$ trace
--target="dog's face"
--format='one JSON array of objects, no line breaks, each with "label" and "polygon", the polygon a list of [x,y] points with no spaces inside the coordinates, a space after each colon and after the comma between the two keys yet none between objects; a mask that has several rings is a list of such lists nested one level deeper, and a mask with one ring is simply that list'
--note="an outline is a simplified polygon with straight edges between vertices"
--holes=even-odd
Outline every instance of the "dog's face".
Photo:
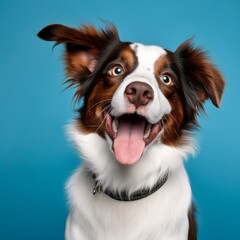
[{"label": "dog's face", "polygon": [[109,142],[111,148],[114,152],[116,160],[122,164],[132,164],[138,162],[146,149],[156,142],[171,145],[181,145],[184,141],[184,134],[192,125],[197,125],[196,118],[199,111],[203,111],[203,104],[206,99],[210,98],[214,105],[219,107],[224,87],[224,82],[220,73],[209,61],[202,50],[193,47],[190,41],[186,41],[178,47],[176,51],[172,52],[157,46],[147,46],[140,44],[120,41],[115,26],[110,26],[105,30],[98,30],[92,26],[85,26],[79,30],[60,25],[49,25],[38,34],[43,40],[56,41],[57,44],[64,43],[66,48],[65,54],[66,70],[70,85],[76,85],[77,89],[75,95],[76,99],[84,97],[84,103],[80,110],[79,129],[87,134],[95,132],[104,138]]}]

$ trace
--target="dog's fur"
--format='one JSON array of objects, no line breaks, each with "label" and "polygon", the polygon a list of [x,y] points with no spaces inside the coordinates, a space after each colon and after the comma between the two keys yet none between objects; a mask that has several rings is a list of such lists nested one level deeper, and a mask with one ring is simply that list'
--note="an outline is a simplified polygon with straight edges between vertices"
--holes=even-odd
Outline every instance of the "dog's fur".
[{"label": "dog's fur", "polygon": [[[69,86],[76,86],[75,100],[83,99],[83,104],[79,111],[79,116],[68,128],[68,132],[80,153],[84,163],[73,175],[68,182],[67,189],[69,196],[71,211],[67,220],[66,233],[66,240],[80,240],[84,239],[105,240],[160,240],[196,240],[197,236],[190,184],[183,163],[189,154],[194,154],[195,150],[194,142],[190,134],[191,130],[198,126],[196,119],[198,113],[204,111],[203,103],[209,98],[215,106],[219,108],[224,86],[224,82],[220,73],[213,64],[209,62],[205,52],[198,48],[193,47],[191,41],[187,41],[180,45],[174,53],[170,51],[156,46],[147,46],[140,44],[120,41],[116,28],[112,25],[100,30],[91,25],[86,25],[79,29],[70,28],[62,25],[55,24],[48,26],[38,33],[38,37],[48,41],[54,41],[58,44],[65,43],[65,61]],[[126,202],[113,199],[103,192],[107,191],[120,194],[124,191],[130,198],[133,193],[142,189],[150,189],[168,173],[168,178],[164,185],[154,193],[140,200]],[[102,191],[93,196],[93,190],[96,183],[101,186]]]}]

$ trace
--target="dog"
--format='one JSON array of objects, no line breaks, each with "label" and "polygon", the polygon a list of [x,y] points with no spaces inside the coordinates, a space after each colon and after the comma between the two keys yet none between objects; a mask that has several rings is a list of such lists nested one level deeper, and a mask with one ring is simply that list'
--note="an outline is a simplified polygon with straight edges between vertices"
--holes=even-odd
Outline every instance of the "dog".
[{"label": "dog", "polygon": [[148,46],[138,43],[120,41],[118,32],[114,24],[108,24],[103,28],[99,29],[92,25],[84,25],[78,29],[58,24],[45,26],[37,35],[42,39],[48,41],[55,41],[55,45],[64,44],[65,48],[64,57],[66,66],[67,84],[77,87],[74,98],[82,101],[78,116],[68,127],[68,133],[80,154],[83,161],[81,166],[71,177],[67,184],[67,189],[70,205],[70,212],[67,219],[65,235],[65,240],[154,240],[197,240],[197,228],[190,184],[184,165],[184,159],[195,152],[196,146],[192,132],[198,127],[197,116],[204,111],[204,103],[208,98],[218,108],[223,94],[225,82],[220,72],[210,61],[205,52],[200,48],[194,46],[191,39],[184,42],[173,52],[158,46]]}]

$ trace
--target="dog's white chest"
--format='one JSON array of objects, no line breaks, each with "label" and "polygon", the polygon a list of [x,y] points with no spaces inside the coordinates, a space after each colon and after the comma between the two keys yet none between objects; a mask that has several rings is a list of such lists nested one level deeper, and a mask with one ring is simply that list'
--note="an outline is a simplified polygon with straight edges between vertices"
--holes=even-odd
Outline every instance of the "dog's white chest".
[{"label": "dog's white chest", "polygon": [[188,211],[191,201],[191,192],[187,176],[183,167],[178,170],[178,174],[174,174],[174,176],[170,177],[163,187],[158,191],[152,195],[144,199],[131,202],[123,202],[114,200],[102,193],[93,196],[92,191],[93,187],[93,183],[84,171],[80,170],[73,175],[69,182],[70,189],[69,190],[70,199],[72,203],[72,210],[68,218],[66,232],[66,240],[73,240],[91,239],[98,240],[142,240],[148,239],[155,240],[172,240],[170,239],[186,240],[188,232]]}]

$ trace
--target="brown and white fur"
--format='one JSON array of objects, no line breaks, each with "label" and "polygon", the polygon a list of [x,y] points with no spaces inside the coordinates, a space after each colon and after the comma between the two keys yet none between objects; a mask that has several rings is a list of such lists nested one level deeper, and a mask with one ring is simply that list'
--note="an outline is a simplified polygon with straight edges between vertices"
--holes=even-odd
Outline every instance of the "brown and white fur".
[{"label": "brown and white fur", "polygon": [[[57,24],[46,26],[37,36],[48,41],[54,41],[58,44],[65,43],[65,56],[66,70],[69,84],[76,87],[75,100],[83,99],[83,104],[79,111],[79,116],[68,128],[68,132],[84,162],[67,183],[67,188],[71,210],[67,220],[65,236],[67,240],[81,240],[86,239],[103,240],[196,240],[197,236],[191,189],[186,171],[183,162],[190,154],[194,154],[195,150],[194,142],[190,133],[198,125],[196,119],[198,113],[204,111],[203,103],[209,98],[215,106],[219,108],[224,86],[224,82],[220,73],[207,57],[204,51],[193,46],[190,40],[183,43],[173,52],[157,46],[148,46],[137,43],[121,42],[116,29],[113,25],[109,25],[104,29],[97,30],[93,25],[86,25],[79,29],[72,28]],[[167,181],[159,190],[147,197],[140,200],[127,202],[114,200],[102,192],[93,195],[94,183],[93,177],[94,173],[103,191],[107,190],[120,193],[125,190],[129,196],[136,191],[143,189],[151,189],[167,172],[168,176]]]}]

